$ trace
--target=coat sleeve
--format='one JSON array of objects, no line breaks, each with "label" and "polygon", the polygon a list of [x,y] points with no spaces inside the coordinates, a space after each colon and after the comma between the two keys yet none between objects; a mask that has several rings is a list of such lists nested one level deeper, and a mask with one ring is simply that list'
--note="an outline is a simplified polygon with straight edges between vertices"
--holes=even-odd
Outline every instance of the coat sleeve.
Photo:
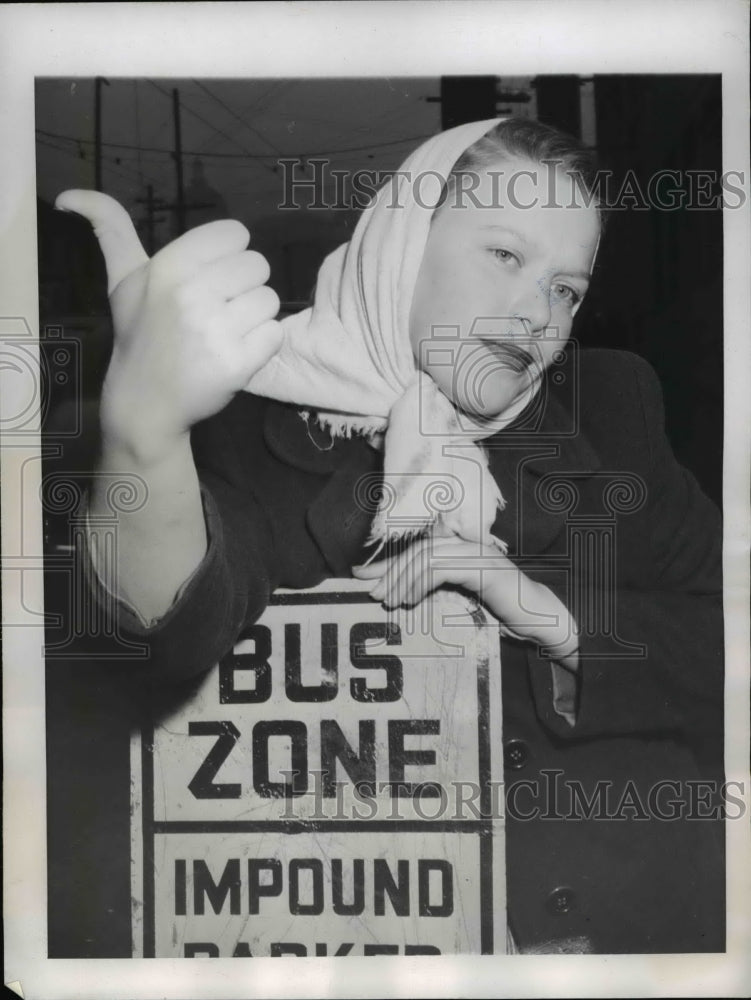
[{"label": "coat sleeve", "polygon": [[[647,506],[644,523],[649,526],[652,566],[644,589],[621,589],[610,595],[617,629],[616,637],[600,634],[584,620],[578,621],[582,632],[573,726],[556,710],[555,669],[535,650],[529,653],[531,681],[538,717],[553,734],[567,739],[622,734],[679,732],[689,739],[701,738],[703,729],[716,730],[723,706],[722,534],[719,510],[701,491],[693,476],[677,462],[665,434],[662,394],[657,376],[645,361],[628,354],[636,381],[643,432],[648,443]],[[644,646],[643,656],[623,658],[623,642]]]},{"label": "coat sleeve", "polygon": [[226,420],[221,415],[194,429],[192,443],[200,482],[208,545],[202,562],[178,592],[173,603],[164,615],[148,624],[133,608],[107,591],[94,572],[88,553],[82,553],[89,593],[112,630],[125,641],[134,676],[150,683],[171,684],[193,677],[212,667],[232,646],[245,623],[261,616],[276,585],[273,534],[266,511],[252,494],[237,485],[237,478],[228,473],[238,462]]}]

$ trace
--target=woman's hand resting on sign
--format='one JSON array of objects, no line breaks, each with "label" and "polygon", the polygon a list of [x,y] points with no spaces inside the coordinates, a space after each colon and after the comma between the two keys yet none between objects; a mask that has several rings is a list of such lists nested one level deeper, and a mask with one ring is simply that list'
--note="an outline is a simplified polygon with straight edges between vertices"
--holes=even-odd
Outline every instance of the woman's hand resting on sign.
[{"label": "woman's hand resting on sign", "polygon": [[99,191],[69,190],[58,196],[55,207],[83,215],[92,223],[105,260],[114,330],[113,353],[102,391],[101,416],[103,437],[151,459],[167,453],[193,424],[220,411],[278,349],[282,331],[275,317],[280,306],[277,294],[266,285],[270,269],[263,255],[247,249],[250,234],[240,222],[229,220],[212,222],[185,233],[149,259],[127,212],[117,201]]},{"label": "woman's hand resting on sign", "polygon": [[576,625],[570,613],[556,595],[546,586],[530,578],[496,548],[468,542],[456,536],[448,538],[431,536],[415,542],[404,551],[388,559],[353,567],[353,575],[359,579],[376,581],[370,595],[388,608],[416,605],[431,592],[446,584],[458,585],[477,595],[485,606],[518,638],[528,640],[549,650],[552,659],[574,670],[578,662],[578,639]]},{"label": "woman's hand resting on sign", "polygon": [[[101,454],[89,497],[91,557],[105,586],[133,606],[147,624],[166,613],[179,590],[201,563],[208,547],[200,485],[192,454],[189,431],[193,424],[221,410],[281,345],[281,328],[274,318],[280,305],[276,294],[265,285],[270,269],[261,254],[246,250],[249,235],[242,223],[231,221],[213,222],[187,232],[149,259],[124,208],[106,194],[71,189],[59,195],[55,207],[80,214],[91,222],[105,258],[114,331],[113,351],[100,399]],[[108,538],[99,536],[99,518],[112,519],[109,489],[115,481],[126,482],[143,501],[117,513],[117,563],[107,558]]]}]

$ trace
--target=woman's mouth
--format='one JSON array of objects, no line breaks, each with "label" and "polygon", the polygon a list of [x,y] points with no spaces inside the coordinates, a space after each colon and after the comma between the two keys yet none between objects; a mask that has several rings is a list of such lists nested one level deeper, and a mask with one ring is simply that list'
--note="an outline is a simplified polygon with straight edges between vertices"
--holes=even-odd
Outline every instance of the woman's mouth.
[{"label": "woman's mouth", "polygon": [[506,367],[515,373],[520,374],[528,368],[537,363],[534,356],[522,346],[512,341],[489,340],[483,340],[483,345]]}]

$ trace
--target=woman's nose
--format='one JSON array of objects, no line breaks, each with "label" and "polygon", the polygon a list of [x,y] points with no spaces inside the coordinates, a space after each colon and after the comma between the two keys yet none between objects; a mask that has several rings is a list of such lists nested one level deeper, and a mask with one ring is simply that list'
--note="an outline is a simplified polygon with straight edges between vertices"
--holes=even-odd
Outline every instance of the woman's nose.
[{"label": "woman's nose", "polygon": [[534,334],[542,332],[549,324],[551,319],[550,298],[550,291],[546,282],[542,280],[528,283],[520,292],[519,296],[514,304],[514,315],[523,321],[529,333]]}]

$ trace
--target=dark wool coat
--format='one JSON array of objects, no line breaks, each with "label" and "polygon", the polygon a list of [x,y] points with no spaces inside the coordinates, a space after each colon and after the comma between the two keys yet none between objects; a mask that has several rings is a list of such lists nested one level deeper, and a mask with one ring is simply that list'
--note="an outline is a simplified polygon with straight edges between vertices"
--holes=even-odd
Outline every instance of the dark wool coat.
[{"label": "dark wool coat", "polygon": [[[671,952],[724,951],[724,831],[717,798],[722,772],[723,645],[720,517],[688,472],[677,464],[664,433],[660,386],[649,365],[633,354],[602,350],[570,351],[565,361],[553,366],[540,399],[510,427],[487,441],[491,470],[508,501],[493,530],[509,543],[509,553],[529,575],[554,589],[576,616],[582,633],[574,726],[555,710],[551,663],[530,644],[502,639],[504,753],[506,769],[508,911],[510,928],[521,951]],[[230,649],[242,628],[258,617],[276,586],[309,587],[331,576],[350,576],[350,567],[361,560],[371,515],[355,503],[357,479],[381,469],[381,455],[359,437],[332,443],[324,431],[309,431],[294,408],[240,392],[223,412],[193,429],[194,452],[202,483],[210,543],[202,564],[166,617],[148,629],[122,608],[120,626],[149,645],[150,659],[129,673],[155,680],[162,691],[179,690],[183,680],[208,668]]]}]

